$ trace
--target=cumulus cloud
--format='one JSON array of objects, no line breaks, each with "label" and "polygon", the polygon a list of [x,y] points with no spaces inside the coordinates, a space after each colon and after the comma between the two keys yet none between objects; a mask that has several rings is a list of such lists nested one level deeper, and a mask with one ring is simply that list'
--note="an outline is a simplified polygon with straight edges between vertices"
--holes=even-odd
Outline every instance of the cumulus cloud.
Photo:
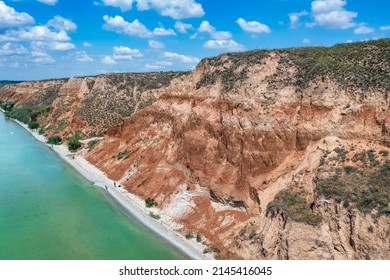
[{"label": "cumulus cloud", "polygon": [[114,60],[114,59],[109,56],[105,56],[102,60],[101,58],[101,63],[107,65],[114,65],[118,63]]},{"label": "cumulus cloud", "polygon": [[154,63],[149,63],[145,65],[145,68],[149,70],[156,70],[165,68],[173,65],[173,63],[169,61],[158,61]]},{"label": "cumulus cloud", "polygon": [[32,62],[42,64],[52,64],[56,62],[51,56],[47,56],[49,57],[39,57],[32,60]]},{"label": "cumulus cloud", "polygon": [[249,22],[242,18],[240,18],[236,21],[243,30],[248,32],[259,33],[270,33],[271,31],[271,29],[266,25],[256,21],[249,21]]},{"label": "cumulus cloud", "polygon": [[103,0],[103,4],[106,6],[109,6],[116,7],[120,8],[122,12],[124,12],[132,9],[133,2],[135,1],[131,0]]},{"label": "cumulus cloud", "polygon": [[136,19],[132,22],[128,22],[123,19],[123,17],[119,16],[111,17],[107,15],[104,15],[103,20],[104,18],[105,24],[103,25],[103,29],[110,31],[116,32],[117,33],[131,35],[131,36],[148,37],[152,36],[152,32],[145,27],[138,19]]},{"label": "cumulus cloud", "polygon": [[305,39],[304,38],[302,42],[305,44],[310,44],[310,40],[306,38]]},{"label": "cumulus cloud", "polygon": [[223,40],[230,39],[232,36],[230,32],[224,31],[217,31],[215,27],[211,25],[208,21],[202,21],[202,22],[199,28],[198,29],[199,32],[208,33],[209,33],[212,38],[218,40]]},{"label": "cumulus cloud", "polygon": [[160,15],[167,16],[171,17],[177,20],[189,18],[196,18],[204,16],[205,13],[203,9],[201,4],[193,0],[179,0],[181,1],[175,0],[136,0],[138,10],[148,10],[153,9],[157,10]]},{"label": "cumulus cloud", "polygon": [[83,62],[93,62],[94,60],[93,58],[88,55],[85,51],[78,51],[74,53],[74,56],[77,61],[85,63]]},{"label": "cumulus cloud", "polygon": [[357,34],[366,34],[374,32],[375,30],[372,28],[365,26],[365,24],[361,24],[356,28],[354,29],[354,33]]},{"label": "cumulus cloud", "polygon": [[290,20],[290,28],[297,28],[300,22],[300,18],[303,16],[309,15],[307,11],[300,11],[302,12],[295,13],[291,13],[288,15]]},{"label": "cumulus cloud", "polygon": [[344,29],[351,28],[357,25],[352,21],[357,17],[358,13],[345,10],[345,7],[347,3],[346,0],[316,0],[311,3],[311,7],[312,15],[314,18],[314,22],[311,26],[317,25],[322,27],[334,29]]},{"label": "cumulus cloud", "polygon": [[113,50],[113,54],[112,58],[115,60],[131,60],[134,58],[138,58],[143,57],[143,56],[142,52],[138,49],[132,49],[127,47],[121,46],[117,47],[114,47]]},{"label": "cumulus cloud", "polygon": [[177,61],[182,63],[189,64],[195,64],[199,62],[200,61],[198,58],[184,55],[170,52],[164,52],[164,57],[169,59]]},{"label": "cumulus cloud", "polygon": [[148,43],[151,48],[157,49],[161,49],[165,47],[164,44],[158,41],[153,40],[149,40]]},{"label": "cumulus cloud", "polygon": [[92,47],[92,45],[88,42],[83,42],[83,47]]},{"label": "cumulus cloud", "polygon": [[64,30],[58,32],[52,31],[46,26],[35,26],[25,29],[13,30],[9,30],[4,34],[0,35],[0,41],[69,41],[70,38]]},{"label": "cumulus cloud", "polygon": [[75,48],[75,45],[71,43],[67,42],[50,42],[48,45],[49,49],[57,51],[65,51],[70,50]]},{"label": "cumulus cloud", "polygon": [[57,0],[36,0],[39,2],[49,5],[55,5],[57,2]]},{"label": "cumulus cloud", "polygon": [[390,30],[390,25],[388,26],[382,26],[381,25],[380,30],[385,31]]},{"label": "cumulus cloud", "polygon": [[70,31],[74,31],[77,30],[77,25],[73,22],[70,20],[57,15],[52,19],[48,21],[47,26],[52,27],[58,30]]},{"label": "cumulus cloud", "polygon": [[205,48],[216,49],[224,49],[232,51],[239,51],[244,49],[244,47],[233,40],[208,40],[204,45]]},{"label": "cumulus cloud", "polygon": [[34,19],[29,14],[22,12],[23,13],[16,12],[14,8],[8,6],[3,2],[5,1],[0,1],[0,29],[9,28],[21,27],[22,26],[30,25],[34,24]]},{"label": "cumulus cloud", "polygon": [[187,24],[180,21],[177,21],[174,26],[175,29],[180,33],[187,34],[188,30],[194,29],[194,28],[191,24]]},{"label": "cumulus cloud", "polygon": [[153,30],[153,34],[157,36],[165,36],[176,35],[175,31],[172,29],[166,29],[163,27],[158,27]]},{"label": "cumulus cloud", "polygon": [[0,47],[0,55],[3,56],[14,55],[18,55],[27,54],[28,53],[27,49],[23,46],[18,44],[14,44],[9,42],[7,43],[6,43],[1,46]]}]

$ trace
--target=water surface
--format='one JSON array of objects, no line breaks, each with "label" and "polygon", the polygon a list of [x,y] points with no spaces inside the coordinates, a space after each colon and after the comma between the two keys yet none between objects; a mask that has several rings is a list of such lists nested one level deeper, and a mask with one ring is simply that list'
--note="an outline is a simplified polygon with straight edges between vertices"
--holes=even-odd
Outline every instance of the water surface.
[{"label": "water surface", "polygon": [[0,112],[0,259],[42,259],[46,260],[77,259],[137,259],[141,260],[154,259],[185,259],[183,255],[161,238],[156,235],[133,218],[129,216],[102,190],[93,186],[64,162],[52,151],[46,146],[38,141],[24,129],[13,121],[5,119],[4,115]]}]

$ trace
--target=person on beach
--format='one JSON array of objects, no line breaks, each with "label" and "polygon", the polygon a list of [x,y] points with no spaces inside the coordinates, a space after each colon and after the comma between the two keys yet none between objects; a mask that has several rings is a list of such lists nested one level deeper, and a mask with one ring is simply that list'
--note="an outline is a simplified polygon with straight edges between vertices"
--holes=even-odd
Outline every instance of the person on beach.
[{"label": "person on beach", "polygon": [[114,182],[114,187],[116,187],[116,182]]},{"label": "person on beach", "polygon": [[106,185],[105,188],[106,192],[108,192],[108,187]]}]

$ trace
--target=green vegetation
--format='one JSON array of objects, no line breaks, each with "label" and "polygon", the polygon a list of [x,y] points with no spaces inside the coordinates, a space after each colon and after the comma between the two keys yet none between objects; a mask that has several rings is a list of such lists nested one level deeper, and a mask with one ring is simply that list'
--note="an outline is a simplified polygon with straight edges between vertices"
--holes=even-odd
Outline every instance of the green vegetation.
[{"label": "green vegetation", "polygon": [[121,152],[119,152],[116,157],[118,159],[116,160],[121,160],[122,158],[126,158],[127,156],[131,154],[131,152],[127,150]]},{"label": "green vegetation", "polygon": [[267,212],[274,216],[278,213],[282,213],[285,218],[289,218],[295,221],[315,226],[319,225],[322,221],[321,215],[312,211],[308,205],[305,198],[307,194],[303,192],[297,193],[293,192],[290,190],[285,190],[278,193],[273,201],[268,204],[267,208]]},{"label": "green vegetation", "polygon": [[11,101],[5,100],[7,101],[0,101],[0,108],[7,112],[7,111],[11,111],[14,106],[14,103]]},{"label": "green vegetation", "polygon": [[202,240],[202,235],[198,232],[196,235],[196,240],[197,242],[201,242]]},{"label": "green vegetation", "polygon": [[51,136],[49,137],[47,142],[48,144],[59,145],[62,143],[62,138],[60,136],[54,135],[55,136]]},{"label": "green vegetation", "polygon": [[28,124],[28,128],[32,130],[37,129],[41,126],[40,125],[38,122],[32,122]]},{"label": "green vegetation", "polygon": [[145,206],[148,208],[150,208],[157,205],[153,198],[150,198],[150,197],[146,199],[145,202]]},{"label": "green vegetation", "polygon": [[67,119],[62,119],[58,121],[55,125],[54,131],[57,133],[62,131],[69,126],[70,123],[69,122]]},{"label": "green vegetation", "polygon": [[189,231],[189,232],[186,233],[185,236],[186,239],[190,239],[194,238],[194,237],[193,233]]},{"label": "green vegetation", "polygon": [[379,215],[385,214],[390,215],[390,210],[388,206],[390,202],[390,161],[386,161],[384,164],[373,169],[366,169],[364,172],[348,173],[342,176],[336,174],[328,178],[317,182],[315,190],[318,196],[334,199],[339,203],[343,200],[343,205],[347,207],[353,207],[364,213],[368,213],[377,208]]},{"label": "green vegetation", "polygon": [[389,154],[389,152],[385,150],[380,150],[379,153],[381,155],[384,157],[387,157]]},{"label": "green vegetation", "polygon": [[210,252],[208,248],[206,248],[203,250],[203,254],[206,254]]},{"label": "green vegetation", "polygon": [[249,234],[249,239],[253,239],[256,235],[256,233],[257,232],[253,231]]},{"label": "green vegetation", "polygon": [[44,127],[40,127],[38,131],[39,136],[40,135],[43,135],[45,132],[45,128]]},{"label": "green vegetation", "polygon": [[344,170],[347,174],[355,173],[357,170],[355,167],[350,166],[346,166],[345,165]]},{"label": "green vegetation", "polygon": [[73,152],[78,150],[78,149],[82,147],[82,143],[78,140],[80,140],[80,134],[76,131],[73,135],[68,138],[67,146],[68,146],[69,151]]},{"label": "green vegetation", "polygon": [[240,231],[239,235],[242,237],[244,237],[246,233],[247,229],[247,225],[245,225]]},{"label": "green vegetation", "polygon": [[158,220],[162,217],[159,216],[161,215],[155,214],[152,212],[150,212],[149,215],[153,218]]},{"label": "green vegetation", "polygon": [[90,151],[92,151],[96,145],[101,141],[97,139],[93,139],[95,140],[92,140],[87,143],[88,149]]},{"label": "green vegetation", "polygon": [[23,123],[28,124],[31,122],[36,122],[36,121],[39,116],[47,114],[50,110],[50,107],[43,108],[35,107],[21,107],[19,108],[13,108],[13,109],[6,112],[6,116],[17,120]]},{"label": "green vegetation", "polygon": [[347,151],[342,148],[341,148],[338,147],[333,150],[337,153],[337,160],[343,162],[347,161],[346,160],[346,156],[348,152],[349,151]]}]

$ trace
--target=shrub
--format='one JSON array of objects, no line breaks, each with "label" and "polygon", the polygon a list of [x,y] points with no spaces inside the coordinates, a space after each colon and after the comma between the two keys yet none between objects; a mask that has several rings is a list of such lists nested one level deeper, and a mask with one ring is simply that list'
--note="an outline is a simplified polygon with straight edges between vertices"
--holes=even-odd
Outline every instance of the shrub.
[{"label": "shrub", "polygon": [[154,199],[149,197],[149,199],[148,197],[145,201],[145,206],[148,208],[150,208],[156,205],[155,201],[154,200]]},{"label": "shrub", "polygon": [[303,192],[299,193],[292,192],[291,190],[285,190],[278,193],[273,201],[268,204],[267,208],[267,212],[273,214],[280,212],[286,217],[288,217],[295,221],[315,226],[319,225],[321,223],[322,219],[321,215],[313,212],[307,204],[305,199],[306,193]]},{"label": "shrub", "polygon": [[197,242],[201,242],[202,240],[202,235],[198,232],[196,236],[196,240]]},{"label": "shrub", "polygon": [[156,214],[155,214],[152,212],[150,212],[150,216],[155,219],[159,220],[161,218],[160,215]]},{"label": "shrub", "polygon": [[60,136],[54,135],[55,136],[51,136],[49,137],[47,142],[48,144],[59,145],[62,143],[62,138]]},{"label": "shrub", "polygon": [[380,152],[379,150],[379,155],[380,153],[383,157],[387,157],[389,154],[389,152],[385,150],[381,150]]},{"label": "shrub", "polygon": [[45,131],[44,127],[40,127],[38,131],[39,136],[40,135],[43,135]]},{"label": "shrub", "polygon": [[189,231],[189,232],[186,233],[185,236],[186,239],[192,239],[194,237],[193,233]]},{"label": "shrub", "polygon": [[203,250],[203,254],[206,254],[210,252],[208,248],[206,248]]},{"label": "shrub", "polygon": [[356,172],[358,170],[354,167],[350,166],[346,166],[345,165],[344,170],[347,174],[351,174]]},{"label": "shrub", "polygon": [[119,152],[116,157],[118,161],[119,160],[123,158],[125,158],[129,155],[130,155],[131,152],[127,150],[121,152]]},{"label": "shrub", "polygon": [[256,234],[253,230],[249,235],[249,239],[253,239],[256,235]]},{"label": "shrub", "polygon": [[88,145],[88,148],[90,152],[99,142],[99,140],[95,139],[90,141],[89,141],[87,145]]},{"label": "shrub", "polygon": [[32,122],[28,124],[28,128],[32,130],[37,129],[41,126],[40,125],[38,122]]},{"label": "shrub", "polygon": [[67,143],[69,151],[77,151],[80,147],[81,149],[82,144],[81,143],[76,137],[73,136],[68,139],[68,145]]}]

